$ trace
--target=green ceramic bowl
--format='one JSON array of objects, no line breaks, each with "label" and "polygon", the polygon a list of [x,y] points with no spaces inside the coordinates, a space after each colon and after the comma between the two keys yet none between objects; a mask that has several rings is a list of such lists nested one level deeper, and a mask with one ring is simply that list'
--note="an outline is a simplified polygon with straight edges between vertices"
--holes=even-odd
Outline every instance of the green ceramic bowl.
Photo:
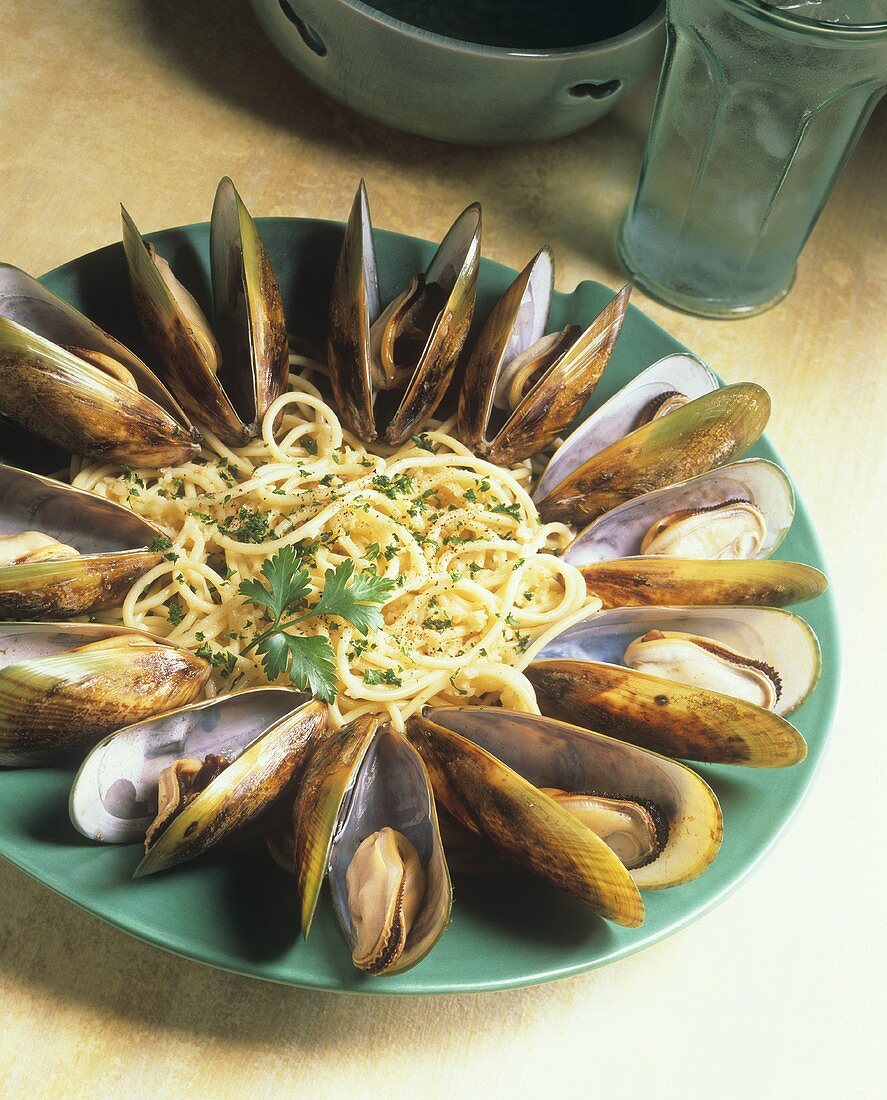
[{"label": "green ceramic bowl", "polygon": [[601,117],[661,62],[664,45],[664,1],[636,27],[604,41],[562,49],[516,49],[474,44],[422,30],[383,14],[360,0],[250,0],[260,23],[280,51],[299,72],[329,95],[361,113],[399,129],[447,141],[485,145],[548,139],[570,134]]},{"label": "green ceramic bowl", "polygon": [[[139,859],[139,846],[100,846],[77,834],[68,820],[68,794],[75,767],[0,771],[0,853],[51,888],[118,927],[175,953],[244,974],[315,988],[378,993],[438,993],[498,989],[550,980],[599,966],[640,950],[686,925],[715,906],[750,874],[792,817],[812,779],[824,748],[838,683],[838,641],[833,601],[828,593],[799,609],[820,636],[825,670],[819,686],[792,718],[809,741],[809,757],[801,766],[773,771],[710,766],[698,768],[716,791],[724,809],[725,843],[710,869],[698,880],[680,887],[646,893],[647,917],[641,928],[632,930],[611,925],[546,885],[523,874],[478,880],[457,879],[453,922],[431,954],[413,970],[392,978],[371,978],[354,971],[327,898],[323,900],[307,944],[298,932],[294,881],[260,852],[215,854],[166,873],[133,882],[130,877]],[[257,220],[279,277],[291,330],[308,337],[322,338],[331,277],[343,235],[340,224],[284,218]],[[43,278],[44,283],[143,353],[120,245],[113,245],[65,265]],[[631,306],[618,345],[593,400],[594,407],[647,365],[683,346]],[[206,224],[154,234],[151,238],[205,305],[208,301],[208,228]],[[424,268],[436,246],[410,237],[381,231],[376,234],[383,295],[387,299],[406,286],[412,272]],[[551,324],[587,323],[611,297],[611,289],[585,281],[572,294],[554,294]],[[809,515],[800,500],[794,523],[778,554],[823,568],[822,557]],[[516,273],[490,260],[481,261],[477,319],[482,320]],[[8,459],[50,469],[59,463],[41,444],[27,447],[4,431],[0,447]],[[752,453],[777,458],[770,443],[762,440]]]}]

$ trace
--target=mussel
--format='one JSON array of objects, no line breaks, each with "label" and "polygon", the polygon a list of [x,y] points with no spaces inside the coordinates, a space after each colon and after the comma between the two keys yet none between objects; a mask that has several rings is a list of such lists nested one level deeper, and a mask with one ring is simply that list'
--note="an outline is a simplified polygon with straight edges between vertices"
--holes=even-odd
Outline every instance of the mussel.
[{"label": "mussel", "polygon": [[323,879],[328,876],[334,909],[357,968],[372,974],[396,974],[418,963],[440,938],[448,922],[452,900],[452,890],[440,836],[431,786],[420,756],[402,736],[373,716],[361,716],[322,743],[309,762],[297,797],[294,814],[295,860],[304,936],[309,933]]},{"label": "mussel", "polygon": [[[408,720],[408,735],[428,767],[437,800],[465,826],[482,836],[512,860],[545,879],[605,918],[633,928],[643,921],[644,906],[631,875],[607,843],[568,810],[466,735],[466,725],[475,708],[436,708],[430,712]],[[484,710],[482,721],[489,719],[489,710]]]},{"label": "mussel", "polygon": [[639,495],[682,481],[737,459],[758,439],[769,417],[770,401],[765,390],[753,383],[740,383],[718,389],[710,371],[691,356],[670,356],[644,371],[581,424],[553,454],[533,494],[541,515],[548,520],[589,521]]},{"label": "mussel", "polygon": [[[467,364],[459,402],[457,435],[472,451],[498,465],[509,465],[542,451],[574,420],[598,383],[619,335],[628,305],[631,285],[623,287],[584,331],[574,324],[544,336],[553,288],[554,269],[551,251],[543,247],[517,277],[491,313],[476,342]],[[502,411],[495,429],[491,422],[497,410]]]},{"label": "mussel", "polygon": [[778,560],[715,560],[641,556],[593,562],[581,566],[588,590],[601,600],[605,608],[652,605],[681,606],[691,604],[713,606],[741,605],[783,607],[815,598],[826,590],[828,583],[822,571],[803,563]]},{"label": "mussel", "polygon": [[134,465],[158,467],[185,463],[199,454],[198,434],[172,395],[138,357],[69,305],[19,269],[5,264],[0,265],[0,414],[32,432],[79,455]]},{"label": "mussel", "polygon": [[582,566],[588,563],[644,555],[721,560],[771,557],[790,528],[794,512],[794,494],[787,475],[775,463],[762,459],[746,459],[708,471],[688,480],[639,496],[603,514],[580,532],[562,556],[573,565]]},{"label": "mussel", "polygon": [[671,756],[714,763],[732,763],[758,767],[781,767],[801,762],[807,753],[803,736],[784,718],[803,702],[817,683],[821,664],[819,647],[813,631],[800,617],[773,607],[642,607],[607,610],[567,629],[543,647],[526,671],[543,713]]},{"label": "mussel", "polygon": [[[326,728],[327,705],[284,689],[256,689],[243,701],[236,694],[220,697],[200,706],[198,713],[187,711],[163,716],[159,723],[122,731],[119,741],[104,742],[80,770],[72,797],[72,816],[78,828],[108,840],[107,825],[118,832],[115,839],[129,839],[127,813],[145,814],[134,798],[129,785],[151,794],[156,781],[156,814],[144,834],[146,854],[135,871],[135,878],[156,873],[191,859],[242,830],[293,794],[302,768]],[[105,801],[97,806],[95,781],[105,771],[116,776],[105,790]],[[161,768],[149,757],[159,749],[164,757]],[[186,747],[189,754],[197,748],[199,755],[179,756],[177,749]],[[170,746],[163,738],[172,731],[174,738]],[[212,742],[213,750],[203,751]]]},{"label": "mussel", "polygon": [[153,245],[144,241],[126,210],[122,210],[124,246],[135,305],[144,333],[160,363],[159,370],[190,416],[217,434],[224,443],[234,446],[246,442],[271,403],[284,391],[288,377],[288,345],[286,325],[278,282],[255,225],[230,179],[226,177],[218,184],[211,218],[210,251],[214,305],[214,329],[210,325],[197,303]]},{"label": "mussel", "polygon": [[[472,204],[457,218],[422,275],[415,276],[408,288],[382,311],[370,213],[365,184],[361,181],[348,221],[334,277],[330,303],[328,355],[337,410],[346,427],[366,443],[378,439],[397,446],[421,429],[442,401],[466,339],[473,316],[480,251],[481,213],[478,204]],[[383,405],[389,408],[383,419]]]},{"label": "mussel", "polygon": [[136,579],[162,561],[163,553],[151,547],[162,532],[124,507],[74,487],[9,466],[0,466],[0,619],[67,618],[118,605]]},{"label": "mussel", "polygon": [[186,705],[113,732],[93,748],[82,763],[71,788],[70,811],[73,824],[84,836],[107,843],[129,843],[143,840],[157,814],[159,778],[179,761],[204,762],[209,755],[232,761],[262,733],[307,701],[307,697],[284,687],[253,688]]},{"label": "mussel", "polygon": [[[491,707],[433,707],[412,722],[411,735],[418,740],[427,733],[432,754],[436,730],[449,730],[484,750],[556,802],[603,839],[623,863],[639,889],[679,885],[700,875],[716,856],[722,837],[722,818],[718,801],[708,785],[686,766],[630,744],[542,716]],[[482,798],[462,812],[463,819],[494,838],[508,823],[487,816]]]},{"label": "mussel", "polygon": [[91,745],[111,731],[194,700],[210,676],[210,665],[200,658],[138,631],[90,624],[43,623],[0,623],[0,766],[27,766],[48,762],[73,750]]}]

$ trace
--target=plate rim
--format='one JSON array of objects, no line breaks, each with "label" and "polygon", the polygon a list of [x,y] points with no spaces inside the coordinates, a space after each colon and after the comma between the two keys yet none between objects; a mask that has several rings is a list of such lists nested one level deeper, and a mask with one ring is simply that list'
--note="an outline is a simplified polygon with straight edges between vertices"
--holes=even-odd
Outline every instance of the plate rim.
[{"label": "plate rim", "polygon": [[[171,944],[165,934],[96,908],[72,894],[61,884],[51,881],[42,870],[6,850],[5,837],[0,832],[0,855],[14,866],[73,905],[126,934],[176,956],[226,972],[291,987],[370,996],[432,996],[492,992],[532,986],[575,976],[619,961],[658,943],[696,922],[724,902],[749,879],[772,852],[805,803],[828,754],[842,679],[843,641],[832,580],[825,553],[813,519],[777,449],[766,434],[761,437],[792,481],[796,497],[796,514],[801,513],[807,522],[813,551],[829,579],[829,590],[818,598],[829,630],[829,675],[822,677],[817,690],[822,741],[819,753],[809,763],[801,789],[793,794],[791,808],[755,853],[732,878],[668,923],[621,945],[608,947],[591,959],[510,976],[487,979],[442,981],[438,979],[415,982],[416,971],[407,971],[396,983],[360,981],[360,975],[349,985],[330,973],[328,981],[311,976],[295,978],[263,973],[245,963],[230,966],[207,950],[181,943]],[[75,273],[80,265],[99,254],[123,248],[117,240],[61,263],[38,277],[40,284]],[[344,223],[338,220],[289,216],[255,217],[260,232],[263,225],[325,227],[344,233]],[[437,243],[410,234],[374,227],[374,236],[391,242],[434,249]],[[613,289],[595,279],[580,280],[571,291],[555,291],[555,302],[560,298],[579,300],[585,291],[613,293]],[[178,234],[187,237],[208,231],[209,221],[167,227],[144,234],[149,238]],[[628,309],[641,315],[648,326],[691,354],[696,354],[633,303]],[[480,270],[493,268],[514,278],[518,271],[485,255]]]}]

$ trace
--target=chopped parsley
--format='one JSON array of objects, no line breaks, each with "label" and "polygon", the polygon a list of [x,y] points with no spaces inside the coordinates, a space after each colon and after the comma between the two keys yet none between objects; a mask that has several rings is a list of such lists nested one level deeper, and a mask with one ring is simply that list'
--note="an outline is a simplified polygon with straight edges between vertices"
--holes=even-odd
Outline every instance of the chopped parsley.
[{"label": "chopped parsley", "polygon": [[390,669],[370,669],[364,670],[363,677],[363,681],[368,685],[374,686],[382,684],[397,687],[402,687],[402,679],[396,674],[394,670]]}]

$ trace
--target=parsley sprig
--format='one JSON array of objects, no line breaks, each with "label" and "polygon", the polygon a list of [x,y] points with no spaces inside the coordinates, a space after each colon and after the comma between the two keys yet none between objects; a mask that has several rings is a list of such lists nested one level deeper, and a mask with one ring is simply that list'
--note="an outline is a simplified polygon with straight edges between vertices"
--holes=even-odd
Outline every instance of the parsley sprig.
[{"label": "parsley sprig", "polygon": [[288,631],[312,618],[337,617],[351,624],[362,636],[383,625],[380,607],[395,586],[392,581],[369,572],[355,574],[353,561],[349,559],[326,571],[319,600],[309,605],[312,594],[310,575],[301,565],[301,560],[295,547],[289,544],[264,562],[261,569],[265,582],[257,578],[241,581],[238,591],[250,602],[265,609],[271,618],[271,625],[256,636],[243,652],[255,649],[261,655],[263,667],[269,680],[275,680],[286,672],[295,687],[330,703],[336,697],[334,654],[329,638],[323,635],[306,636]]}]

